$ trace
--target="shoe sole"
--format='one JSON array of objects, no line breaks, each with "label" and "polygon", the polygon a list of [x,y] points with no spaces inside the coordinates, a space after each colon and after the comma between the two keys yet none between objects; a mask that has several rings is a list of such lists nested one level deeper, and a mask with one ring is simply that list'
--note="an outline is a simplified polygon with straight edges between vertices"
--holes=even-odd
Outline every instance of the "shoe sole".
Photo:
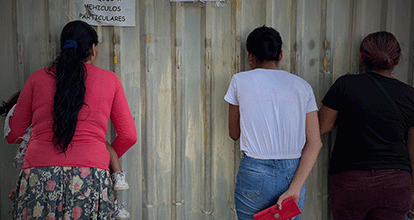
[{"label": "shoe sole", "polygon": [[125,186],[127,187],[114,187],[114,191],[121,191],[129,189],[129,186]]},{"label": "shoe sole", "polygon": [[124,218],[123,218],[116,216],[115,215],[115,220],[126,220],[130,218],[130,214],[128,214],[128,216]]}]

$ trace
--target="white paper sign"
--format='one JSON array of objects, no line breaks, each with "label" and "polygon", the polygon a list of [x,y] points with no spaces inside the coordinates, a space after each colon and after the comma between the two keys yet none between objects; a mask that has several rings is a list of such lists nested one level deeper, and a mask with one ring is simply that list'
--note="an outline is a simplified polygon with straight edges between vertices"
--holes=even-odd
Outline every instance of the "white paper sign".
[{"label": "white paper sign", "polygon": [[135,26],[135,0],[74,0],[73,11],[73,16],[75,20],[81,20],[86,22],[91,25],[98,25],[98,21],[104,26]]}]

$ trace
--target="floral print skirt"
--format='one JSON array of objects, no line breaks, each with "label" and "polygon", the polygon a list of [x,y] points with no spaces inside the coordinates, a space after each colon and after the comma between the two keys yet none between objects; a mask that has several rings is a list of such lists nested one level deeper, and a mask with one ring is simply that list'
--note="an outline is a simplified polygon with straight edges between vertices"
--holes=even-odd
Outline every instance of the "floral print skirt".
[{"label": "floral print skirt", "polygon": [[14,200],[13,219],[26,220],[33,219],[59,220],[80,219],[109,220],[114,219],[115,213],[114,194],[109,171],[97,168],[81,167],[64,167],[56,166],[54,167],[36,167],[22,170],[17,183],[16,195]]}]

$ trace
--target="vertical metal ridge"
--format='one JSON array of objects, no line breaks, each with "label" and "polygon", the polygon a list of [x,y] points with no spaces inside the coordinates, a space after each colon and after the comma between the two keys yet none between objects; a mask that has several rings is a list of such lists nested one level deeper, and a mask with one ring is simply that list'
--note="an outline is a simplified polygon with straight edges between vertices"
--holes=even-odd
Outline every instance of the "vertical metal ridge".
[{"label": "vertical metal ridge", "polygon": [[183,94],[182,71],[182,57],[181,53],[182,47],[182,34],[183,20],[182,16],[184,11],[182,6],[177,3],[170,3],[174,4],[175,10],[174,9],[175,14],[174,18],[175,18],[174,32],[175,36],[174,47],[175,45],[175,78],[173,79],[174,85],[175,103],[174,101],[175,135],[175,154],[173,159],[174,163],[174,168],[175,178],[173,182],[174,190],[172,198],[173,204],[173,218],[177,220],[184,219],[184,198],[183,191],[184,193],[183,182],[184,178],[183,165],[184,158],[183,147],[183,124],[182,126],[183,113],[182,108],[183,104],[183,100],[184,92]]},{"label": "vertical metal ridge", "polygon": [[327,62],[328,49],[330,42],[328,42],[327,37],[327,13],[328,7],[327,0],[320,0],[321,2],[321,13],[320,36],[318,45],[319,45],[321,49],[320,51],[320,55],[319,59],[323,62],[319,62],[319,72],[318,77],[319,79],[317,88],[317,94],[315,94],[317,103],[321,103],[320,102],[325,92],[321,86],[323,83],[324,75],[326,68],[327,70],[327,66],[326,62]]},{"label": "vertical metal ridge", "polygon": [[388,12],[388,0],[381,0],[381,5],[380,26],[380,30],[386,30],[387,28]]},{"label": "vertical metal ridge", "polygon": [[[142,156],[143,166],[148,167],[145,169],[143,169],[142,196],[142,210],[141,219],[149,219],[149,212],[145,205],[148,204],[149,196],[148,190],[149,186],[149,177],[148,173],[150,168],[147,166],[151,163],[148,163],[149,146],[148,135],[148,119],[147,121],[148,113],[148,102],[147,97],[148,93],[147,89],[146,58],[146,44],[144,38],[145,38],[146,28],[145,19],[140,19],[139,25],[140,29],[139,33],[141,35],[139,40],[142,44],[140,47],[140,55],[141,59],[140,72],[140,90],[141,104],[140,102],[141,110],[140,112],[141,116],[141,136]],[[139,1],[139,14],[146,15],[145,5],[145,1]]]},{"label": "vertical metal ridge", "polygon": [[273,17],[275,14],[271,12],[275,11],[275,4],[277,4],[273,1],[266,1],[266,19],[265,24],[268,26],[273,27],[277,30],[273,21],[274,21]]},{"label": "vertical metal ridge", "polygon": [[408,76],[407,80],[408,85],[414,86],[413,77],[414,79],[414,3],[412,0],[411,3],[411,19],[410,30],[409,49],[409,57]]},{"label": "vertical metal ridge", "polygon": [[298,52],[299,46],[297,40],[297,30],[296,26],[297,22],[298,4],[297,0],[292,0],[291,4],[290,15],[291,13],[290,28],[290,39],[291,45],[288,45],[291,47],[290,60],[291,58],[290,65],[290,70],[292,74],[298,75],[298,56]]},{"label": "vertical metal ridge", "polygon": [[349,48],[349,58],[348,56],[349,65],[347,74],[351,74],[352,68],[352,57],[353,41],[353,36],[355,32],[354,27],[354,21],[356,20],[355,16],[355,12],[356,8],[355,0],[351,0],[351,12],[349,26],[349,34],[348,38],[350,39]]},{"label": "vertical metal ridge", "polygon": [[172,73],[171,74],[172,80],[171,78],[172,86],[172,120],[173,120],[171,130],[172,146],[171,175],[171,199],[172,203],[171,218],[172,220],[176,219],[177,214],[176,207],[174,202],[177,201],[177,190],[176,192],[177,184],[177,171],[176,162],[177,164],[176,156],[176,152],[179,145],[177,145],[177,132],[178,132],[177,128],[178,124],[177,117],[178,112],[177,111],[177,67],[179,66],[177,63],[177,58],[176,54],[177,54],[176,30],[177,4],[170,3],[171,7],[171,19],[170,23],[171,29],[171,60],[174,62],[171,62],[172,67],[171,68]]},{"label": "vertical metal ridge", "polygon": [[203,78],[204,82],[203,89],[203,112],[204,154],[204,172],[203,176],[204,182],[204,204],[200,211],[205,215],[204,219],[210,219],[213,212],[212,197],[212,144],[212,120],[211,122],[212,114],[212,105],[211,107],[212,99],[212,75],[213,73],[211,69],[212,59],[212,44],[213,30],[212,30],[214,18],[214,10],[212,7],[212,3],[208,2],[202,15],[203,16],[202,20],[206,22],[201,26],[204,27],[204,66],[204,74]]},{"label": "vertical metal ridge", "polygon": [[[321,15],[321,24],[320,45],[323,49],[322,48],[320,55],[320,60],[324,61],[320,63],[320,70],[319,77],[318,94],[316,94],[316,99],[317,103],[320,103],[326,91],[324,88],[327,83],[330,84],[333,77],[331,73],[332,73],[332,65],[331,67],[332,56],[331,49],[332,39],[329,37],[333,34],[328,32],[332,30],[328,27],[330,24],[330,19],[334,19],[327,16],[331,13],[334,13],[329,6],[328,0],[321,0]],[[316,201],[321,208],[319,209],[320,213],[319,212],[320,219],[329,219],[331,215],[330,214],[330,209],[327,207],[329,203],[328,201],[329,194],[329,190],[326,188],[329,187],[327,170],[323,169],[326,167],[326,158],[329,158],[330,152],[328,147],[322,151],[318,154],[320,155],[315,164],[313,173],[317,173],[316,178],[313,178],[313,180],[307,182],[314,183],[318,187],[317,190],[318,191],[317,195],[318,201]],[[315,200],[310,202],[314,204]],[[319,181],[314,181],[316,179]],[[333,4],[332,2],[329,3]]]},{"label": "vertical metal ridge", "polygon": [[16,32],[17,46],[17,50],[18,70],[18,90],[22,89],[26,79],[25,76],[25,72],[29,72],[27,70],[27,64],[25,64],[25,56],[26,46],[24,36],[26,32],[24,29],[24,22],[25,20],[23,16],[23,1],[25,0],[15,0],[17,1],[13,1],[13,7],[15,7],[15,13],[14,19],[15,17]]},{"label": "vertical metal ridge", "polygon": [[156,151],[158,149],[156,137],[159,132],[156,125],[156,119],[158,111],[156,99],[158,90],[157,89],[158,84],[156,74],[154,70],[155,39],[154,35],[155,21],[155,7],[154,0],[144,0],[144,4],[145,15],[143,21],[143,33],[142,31],[143,43],[142,52],[145,59],[145,70],[140,74],[145,76],[145,81],[141,81],[145,84],[145,116],[146,114],[145,123],[145,129],[147,133],[146,142],[147,140],[145,147],[147,151],[145,161],[147,166],[144,172],[146,173],[145,178],[145,190],[146,194],[145,209],[147,212],[147,219],[157,219],[159,214],[158,209],[159,209],[158,202],[158,183],[157,178],[159,161],[157,161],[158,155]]},{"label": "vertical metal ridge", "polygon": [[[47,48],[46,58],[47,62],[50,62],[54,57],[52,54],[52,48],[53,48],[51,40],[52,40],[50,28],[52,20],[50,17],[50,5],[49,1],[45,1],[44,14],[45,33],[45,37],[48,39],[44,40],[49,44]],[[49,64],[47,63],[43,64],[45,65]]]},{"label": "vertical metal ridge", "polygon": [[[235,42],[234,47],[235,45],[234,54],[235,58],[234,63],[235,69],[234,73],[230,73],[232,75],[241,71],[242,67],[244,63],[242,59],[243,55],[242,46],[242,10],[243,4],[242,0],[234,0],[232,4],[233,11],[234,15],[232,16],[234,20],[232,20],[232,24],[234,24],[235,29],[234,34],[235,38]],[[233,167],[234,172],[232,177],[229,177],[231,181],[233,188],[234,188],[236,180],[236,176],[239,166],[241,155],[239,144],[239,141],[235,141],[233,146],[234,168]],[[232,196],[230,202],[231,200],[232,207],[229,208],[236,214],[235,203],[234,196]],[[227,116],[228,114],[228,106],[227,108]],[[229,123],[226,120],[225,124]]]}]

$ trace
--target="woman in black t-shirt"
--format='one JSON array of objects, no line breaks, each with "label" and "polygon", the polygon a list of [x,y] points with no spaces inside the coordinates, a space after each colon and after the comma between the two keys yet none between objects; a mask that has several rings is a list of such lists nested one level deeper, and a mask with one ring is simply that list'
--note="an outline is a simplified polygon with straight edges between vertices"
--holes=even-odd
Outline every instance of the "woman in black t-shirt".
[{"label": "woman in black t-shirt", "polygon": [[330,162],[331,185],[330,204],[334,220],[404,219],[412,203],[412,193],[411,184],[412,164],[409,156],[414,148],[414,88],[396,79],[392,75],[394,68],[398,63],[401,55],[401,49],[398,42],[393,34],[383,31],[368,35],[362,42],[360,48],[360,62],[368,72],[360,75],[343,75],[332,86],[323,99],[319,115],[321,135],[328,133],[337,126],[337,135]]}]

